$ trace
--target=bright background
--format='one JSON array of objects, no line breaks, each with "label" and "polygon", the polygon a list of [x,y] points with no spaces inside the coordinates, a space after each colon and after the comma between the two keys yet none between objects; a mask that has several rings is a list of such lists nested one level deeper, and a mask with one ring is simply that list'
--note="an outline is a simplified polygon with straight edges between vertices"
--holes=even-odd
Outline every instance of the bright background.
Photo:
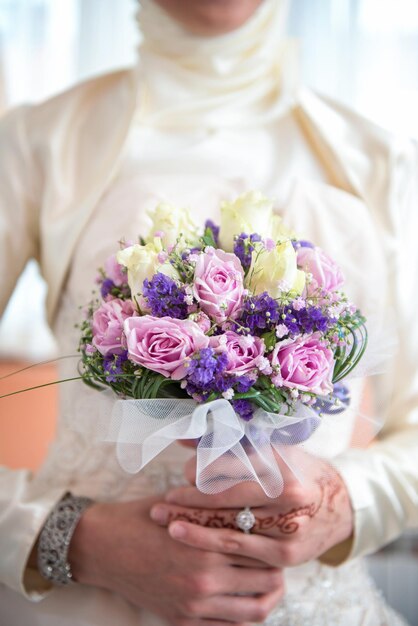
[{"label": "bright background", "polygon": [[[310,86],[342,101],[397,133],[418,137],[418,0],[290,0],[289,33],[300,40],[302,79]],[[0,0],[0,112],[22,102],[41,100],[89,76],[135,62],[137,33],[133,16],[137,8],[135,0]],[[45,289],[35,263],[30,262],[0,324],[0,375],[17,368],[21,359],[37,362],[54,355],[54,342],[45,323],[44,306]],[[0,405],[0,464],[37,467],[44,456],[48,441],[53,436],[56,406],[55,391],[47,390],[15,396]],[[390,550],[375,556],[370,563],[376,578],[393,604],[403,611],[412,625],[418,625],[418,546],[413,536],[407,536]],[[0,394],[20,386],[38,385],[54,378],[54,370],[47,366],[24,373],[23,377],[1,382]]]}]

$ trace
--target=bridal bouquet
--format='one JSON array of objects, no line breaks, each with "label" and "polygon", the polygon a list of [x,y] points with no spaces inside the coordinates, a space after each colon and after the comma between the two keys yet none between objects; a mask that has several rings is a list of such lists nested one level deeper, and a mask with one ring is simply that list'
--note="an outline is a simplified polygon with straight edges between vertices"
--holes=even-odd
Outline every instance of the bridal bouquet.
[{"label": "bridal bouquet", "polygon": [[[138,471],[175,439],[197,439],[197,486],[205,492],[224,490],[241,480],[257,480],[269,495],[279,495],[283,484],[274,452],[283,456],[285,448],[308,439],[320,422],[322,413],[340,412],[349,402],[346,388],[340,382],[352,371],[364,353],[367,337],[364,317],[342,291],[344,280],[340,268],[322,249],[288,231],[273,211],[271,202],[256,191],[222,204],[220,228],[209,220],[201,233],[187,212],[161,203],[151,216],[153,224],[149,233],[137,243],[120,243],[120,250],[107,259],[99,275],[100,297],[91,303],[81,327],[81,375],[86,383],[99,388],[110,387],[119,399],[114,404],[110,438],[117,441],[119,462],[129,471]],[[233,471],[225,474],[225,460],[234,458]]]}]

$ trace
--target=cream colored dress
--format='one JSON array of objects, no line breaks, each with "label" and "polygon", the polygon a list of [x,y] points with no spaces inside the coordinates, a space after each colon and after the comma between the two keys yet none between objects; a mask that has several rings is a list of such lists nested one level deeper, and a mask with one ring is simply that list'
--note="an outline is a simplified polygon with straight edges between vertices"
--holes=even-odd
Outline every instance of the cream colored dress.
[{"label": "cream colored dress", "polygon": [[[146,213],[162,201],[189,207],[201,226],[207,218],[219,219],[218,207],[222,199],[230,199],[249,189],[261,189],[274,198],[286,222],[336,256],[342,265],[357,302],[366,308],[373,295],[373,287],[367,279],[359,283],[358,251],[368,248],[366,261],[371,269],[379,260],[379,247],[365,209],[359,202],[325,184],[320,166],[310,157],[303,137],[289,116],[273,132],[258,129],[244,134],[234,131],[213,133],[197,132],[186,135],[169,135],[135,125],[128,140],[119,173],[98,203],[76,247],[70,272],[61,299],[54,329],[62,354],[72,353],[79,337],[75,325],[80,319],[79,304],[89,300],[97,269],[115,249],[120,238],[134,238],[139,233],[147,233],[151,223]],[[92,439],[94,435],[95,412],[99,411],[96,394],[80,382],[66,384],[60,389],[61,409],[57,440],[35,481],[57,489],[64,484],[74,493],[86,495],[99,500],[124,500],[145,497],[182,482],[182,466],[189,453],[175,444],[137,476],[126,475],[118,466],[111,444],[92,444],[87,425],[78,433],[80,418],[92,424]],[[313,563],[286,571],[287,598],[268,624],[294,626],[308,623],[320,626],[359,626],[401,623],[383,604],[359,560],[336,569]],[[76,587],[63,590],[55,590],[37,606],[26,607],[31,624],[47,625],[84,624],[91,626],[145,624],[159,623],[157,619],[130,607],[120,599],[104,591]],[[352,423],[349,417],[342,430],[335,432],[335,440],[324,439],[320,442],[323,454],[332,457],[343,451],[350,441]],[[293,149],[306,154],[304,163],[293,164],[280,149],[288,132],[292,132]],[[16,596],[17,607],[10,625],[23,623],[20,614],[25,602]],[[60,369],[64,378],[75,374],[75,365],[67,364]],[[254,165],[254,153],[267,156]],[[314,436],[321,441],[321,432]]]},{"label": "cream colored dress", "polygon": [[[335,257],[346,273],[348,291],[377,327],[381,311],[394,308],[399,346],[385,374],[376,377],[377,413],[388,420],[380,442],[371,450],[348,450],[353,424],[349,419],[332,441],[319,432],[315,436],[324,456],[333,457],[348,487],[355,514],[355,533],[349,562],[334,569],[315,562],[285,571],[287,596],[269,622],[277,626],[315,625],[322,626],[381,626],[402,623],[384,606],[357,556],[372,551],[398,535],[404,527],[418,525],[417,415],[418,377],[415,363],[418,333],[414,318],[413,289],[406,279],[418,273],[412,228],[405,228],[405,219],[415,220],[417,152],[409,145],[402,149],[382,131],[340,107],[301,89],[265,103],[259,87],[275,85],[270,70],[247,90],[248,73],[262,71],[247,64],[239,75],[243,107],[212,78],[207,85],[189,84],[185,75],[199,61],[198,76],[204,76],[206,62],[220,79],[233,59],[205,51],[200,59],[186,50],[191,41],[183,40],[182,56],[173,70],[172,58],[156,52],[158,36],[168,28],[162,47],[168,46],[174,25],[158,22],[157,34],[149,40],[139,69],[95,80],[36,108],[18,112],[6,119],[0,133],[1,155],[0,260],[5,269],[1,298],[4,303],[26,256],[38,256],[50,289],[48,300],[50,318],[63,354],[73,353],[78,340],[79,305],[89,300],[97,269],[123,236],[129,238],[148,230],[146,211],[162,200],[191,208],[199,223],[210,217],[216,220],[220,201],[256,187],[274,199],[277,210],[302,237],[311,239]],[[94,417],[95,394],[80,382],[61,387],[61,406],[57,438],[40,473],[34,478],[24,471],[0,470],[0,601],[0,623],[9,626],[109,626],[154,625],[162,622],[107,591],[79,586],[48,591],[37,573],[24,566],[49,510],[67,489],[102,500],[125,500],[157,493],[182,481],[182,466],[186,452],[175,445],[137,476],[128,476],[119,469],[111,446],[94,444],[87,431],[81,434],[73,427],[86,414],[86,422]],[[250,37],[249,29],[232,46],[235,56]],[[63,378],[72,373],[75,365],[68,362],[60,369]],[[247,27],[259,31],[264,14]],[[322,560],[340,562],[338,552]],[[229,38],[217,43],[229,46]],[[240,116],[230,115],[238,107]]]}]

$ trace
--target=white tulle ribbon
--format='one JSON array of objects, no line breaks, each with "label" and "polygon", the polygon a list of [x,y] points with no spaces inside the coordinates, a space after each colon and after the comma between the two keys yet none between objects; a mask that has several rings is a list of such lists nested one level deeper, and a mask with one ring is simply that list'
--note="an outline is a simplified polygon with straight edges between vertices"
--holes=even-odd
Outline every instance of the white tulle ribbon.
[{"label": "white tulle ribbon", "polygon": [[253,419],[247,422],[241,419],[228,401],[221,399],[198,405],[193,400],[158,399],[154,400],[117,400],[113,407],[109,431],[106,440],[116,442],[117,458],[122,468],[129,473],[137,473],[174,441],[195,439],[199,441],[196,451],[197,456],[196,485],[202,492],[210,494],[221,492],[243,481],[256,481],[269,497],[279,497],[284,485],[284,475],[288,470],[298,481],[303,479],[299,459],[294,463],[292,451],[295,445],[307,438],[319,421],[317,413],[303,404],[297,406],[294,416],[271,414],[259,408],[255,413]]}]

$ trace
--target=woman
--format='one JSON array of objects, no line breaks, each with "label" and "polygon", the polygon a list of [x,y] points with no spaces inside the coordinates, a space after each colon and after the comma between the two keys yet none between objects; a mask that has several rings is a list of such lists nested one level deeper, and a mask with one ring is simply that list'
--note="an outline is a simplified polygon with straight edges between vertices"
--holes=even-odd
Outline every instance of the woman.
[{"label": "woman", "polygon": [[[418,335],[409,293],[418,269],[414,230],[418,154],[414,146],[398,146],[386,133],[341,107],[296,86],[291,46],[282,35],[285,7],[281,0],[216,1],[142,0],[140,18],[143,39],[137,68],[91,80],[41,105],[15,111],[4,120],[1,130],[1,265],[4,269],[1,298],[4,305],[28,257],[38,257],[49,287],[48,314],[63,353],[72,353],[77,342],[78,305],[88,301],[97,266],[115,249],[116,240],[149,230],[147,211],[163,200],[193,207],[200,222],[215,215],[220,202],[256,187],[274,198],[287,223],[328,250],[343,266],[353,298],[369,315],[395,306],[400,346],[387,373],[376,381],[377,408],[387,421],[380,442],[369,450],[346,450],[351,433],[341,433],[338,442],[319,441],[324,456],[334,456],[333,463],[317,462],[309,485],[288,489],[278,501],[268,501],[251,485],[240,486],[217,498],[202,497],[192,488],[168,491],[183,482],[183,463],[193,453],[175,447],[137,477],[127,477],[118,467],[112,451],[92,444],[93,439],[73,426],[98,414],[97,395],[79,385],[61,387],[61,408],[57,439],[37,477],[4,469],[1,474],[0,519],[0,615],[4,624],[81,625],[219,624],[269,621],[273,624],[397,624],[402,622],[380,601],[356,557],[373,551],[400,534],[405,527],[417,524],[418,378],[415,360]],[[56,547],[80,584],[51,588],[45,568],[40,574],[36,558],[40,534],[51,551],[45,532],[66,493],[93,498],[94,505],[73,500],[70,525],[76,526],[69,548]],[[204,528],[214,511],[228,525],[247,504],[256,508],[258,518],[296,519],[296,532],[286,535],[280,522],[273,530],[246,535],[237,530]],[[169,520],[178,513],[199,525]],[[74,365],[64,365],[62,377],[73,374]]]}]

